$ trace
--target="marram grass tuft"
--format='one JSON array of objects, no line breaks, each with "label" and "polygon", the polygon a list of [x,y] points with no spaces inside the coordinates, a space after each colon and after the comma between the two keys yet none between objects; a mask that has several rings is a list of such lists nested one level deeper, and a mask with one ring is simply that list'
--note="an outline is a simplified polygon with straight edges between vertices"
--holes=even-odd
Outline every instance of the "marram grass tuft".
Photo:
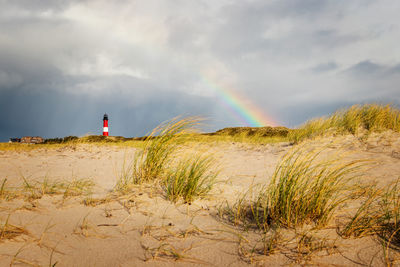
[{"label": "marram grass tuft", "polygon": [[312,224],[318,227],[326,225],[338,207],[350,198],[351,181],[361,175],[361,169],[367,162],[360,160],[346,160],[340,157],[344,155],[336,155],[322,156],[322,150],[316,151],[300,147],[288,152],[282,159],[274,171],[270,184],[257,190],[252,190],[253,196],[245,195],[239,198],[235,205],[226,210],[229,219],[238,224],[248,227],[255,227],[265,232],[273,226],[293,228],[307,224]]},{"label": "marram grass tuft", "polygon": [[180,160],[176,167],[169,171],[163,183],[168,199],[175,202],[180,198],[189,203],[196,197],[202,196],[209,192],[214,184],[218,173],[210,171],[214,164],[214,159],[210,156],[193,155],[191,156]]},{"label": "marram grass tuft", "polygon": [[195,131],[196,127],[202,119],[197,117],[190,117],[186,118],[175,118],[157,127],[145,138],[143,148],[136,153],[131,163],[124,167],[122,174],[117,184],[116,189],[119,191],[124,191],[129,190],[129,186],[136,184],[141,184],[146,182],[150,182],[163,177],[165,174],[169,163],[171,162],[173,153],[177,150],[180,145],[187,140],[191,133]]}]

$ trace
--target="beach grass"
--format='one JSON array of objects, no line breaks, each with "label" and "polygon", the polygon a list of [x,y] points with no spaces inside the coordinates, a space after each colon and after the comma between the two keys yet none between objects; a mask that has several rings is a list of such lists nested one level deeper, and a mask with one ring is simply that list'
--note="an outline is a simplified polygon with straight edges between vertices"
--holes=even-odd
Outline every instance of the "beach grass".
[{"label": "beach grass", "polygon": [[288,138],[291,142],[298,143],[304,140],[314,138],[319,136],[343,134],[353,134],[379,132],[387,130],[391,130],[396,132],[400,132],[400,110],[392,105],[369,104],[363,105],[354,105],[349,108],[336,111],[333,115],[308,121],[297,129],[292,130],[288,134]]},{"label": "beach grass", "polygon": [[349,216],[347,222],[338,226],[338,233],[344,238],[362,238],[368,236],[373,236],[381,243],[385,264],[388,266],[393,266],[398,259],[391,254],[400,250],[400,177],[397,180],[383,187],[372,186],[362,197],[363,199],[355,213]]},{"label": "beach grass", "polygon": [[44,143],[36,144],[14,143],[0,143],[0,151],[13,151],[18,152],[38,150],[40,149],[45,150],[67,149],[71,149],[75,150],[82,146],[109,146],[126,147],[143,148],[144,143],[142,138],[128,138],[109,136],[109,137],[97,135],[90,135],[77,138],[63,137],[65,138],[56,138],[46,139]]},{"label": "beach grass", "polygon": [[161,185],[165,192],[167,199],[175,202],[181,199],[187,203],[191,203],[197,197],[201,197],[210,191],[215,182],[218,172],[215,168],[215,161],[212,155],[207,154],[200,150],[195,153],[188,156],[177,155],[177,151],[184,146],[190,146],[201,119],[197,117],[190,117],[186,118],[175,118],[157,127],[148,135],[144,141],[143,148],[137,151],[131,161],[126,159],[124,160],[120,176],[115,187],[116,192],[127,193],[136,185],[141,185],[145,183],[155,183]]},{"label": "beach grass", "polygon": [[315,150],[304,147],[295,147],[283,157],[272,175],[270,184],[263,186],[259,189],[253,189],[239,198],[234,206],[227,209],[228,218],[235,223],[248,227],[255,227],[266,232],[272,226],[291,228],[301,227],[305,224],[312,224],[316,227],[321,227],[327,224],[338,207],[350,199],[351,181],[360,175],[365,162],[361,160],[345,160],[342,155],[338,154],[327,157],[321,157],[322,150]]},{"label": "beach grass", "polygon": [[345,237],[362,237],[370,235],[377,235],[387,240],[393,240],[395,237],[398,247],[400,243],[400,178],[395,181],[383,187],[379,187],[373,186],[363,197],[361,204],[353,216],[348,221],[341,230],[340,234]]},{"label": "beach grass", "polygon": [[171,163],[173,154],[177,150],[179,146],[183,144],[200,123],[201,118],[195,117],[189,117],[187,118],[175,118],[162,124],[154,129],[145,139],[143,142],[143,148],[137,151],[131,161],[124,165],[119,179],[116,186],[116,191],[127,191],[131,185],[140,184],[153,181],[158,179],[162,179],[166,172],[169,164]]},{"label": "beach grass", "polygon": [[1,181],[0,194],[0,201],[3,200],[8,201],[19,198],[24,199],[29,201],[41,198],[46,195],[63,195],[64,198],[75,196],[86,196],[90,195],[95,184],[91,179],[84,178],[80,179],[74,179],[71,181],[52,181],[46,178],[40,181],[30,181],[25,176],[21,176],[22,181],[22,185],[12,187],[7,185],[7,178],[5,178]]},{"label": "beach grass", "polygon": [[195,134],[190,138],[190,142],[203,143],[239,143],[256,144],[254,145],[263,144],[271,144],[284,142],[288,142],[290,140],[285,136],[264,136],[260,134],[249,135],[245,133],[231,134],[233,135],[227,134],[218,134],[214,135],[202,134]]},{"label": "beach grass", "polygon": [[[392,105],[372,104],[366,104],[364,105],[354,105],[348,108],[339,110],[329,116],[313,119],[308,121],[296,129],[291,129],[284,127],[231,127],[222,129],[212,133],[192,133],[185,132],[191,137],[186,139],[192,142],[232,142],[262,144],[285,142],[299,143],[299,142],[321,136],[344,134],[355,134],[377,132],[388,130],[400,132],[400,109]],[[63,138],[53,138],[45,139],[45,143],[36,145],[15,143],[0,143],[0,151],[27,151],[40,148],[53,149],[84,144],[107,145],[142,148],[148,146],[153,138],[159,135],[162,137],[161,128],[167,126],[166,124],[159,127],[144,137],[139,137],[127,138],[120,136],[87,135],[82,137],[71,136],[67,136]],[[174,123],[178,123],[179,120],[171,120],[169,127]],[[168,135],[165,131],[165,136],[158,139],[164,139],[163,143]],[[156,145],[155,141],[152,145]],[[177,129],[180,127],[176,125]]]},{"label": "beach grass", "polygon": [[14,225],[9,222],[10,218],[11,215],[9,214],[4,223],[1,223],[0,228],[0,241],[2,241],[8,239],[12,239],[20,235],[24,234],[28,234],[28,231],[25,229],[23,227]]},{"label": "beach grass", "polygon": [[194,198],[203,196],[211,190],[216,180],[218,173],[213,165],[215,165],[214,159],[210,156],[195,154],[184,158],[179,161],[176,167],[172,168],[168,173],[163,181],[163,185],[167,195],[167,198],[174,202],[181,198],[187,203],[191,203]]}]

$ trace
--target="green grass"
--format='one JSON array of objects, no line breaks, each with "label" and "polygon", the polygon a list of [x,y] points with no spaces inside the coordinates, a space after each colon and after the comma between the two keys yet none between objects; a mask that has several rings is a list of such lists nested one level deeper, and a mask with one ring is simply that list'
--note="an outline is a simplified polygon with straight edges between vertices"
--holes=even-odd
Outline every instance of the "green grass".
[{"label": "green grass", "polygon": [[68,143],[77,142],[79,139],[79,137],[75,136],[67,136],[63,138],[49,138],[44,140],[44,144],[53,144]]},{"label": "green grass", "polygon": [[214,164],[214,158],[210,155],[204,155],[204,152],[199,152],[189,157],[182,157],[177,154],[178,149],[188,145],[193,141],[193,137],[199,135],[195,134],[196,128],[201,119],[196,117],[191,117],[187,118],[176,118],[161,125],[156,128],[145,138],[142,149],[137,152],[131,162],[125,158],[120,176],[115,188],[117,192],[125,193],[129,192],[134,185],[140,185],[153,182],[160,183],[165,190],[167,198],[175,203],[179,198],[188,203],[192,202],[194,198],[203,196],[210,191],[216,179],[217,173],[212,171]]},{"label": "green grass", "polygon": [[236,142],[243,143],[262,144],[282,142],[287,142],[288,140],[287,136],[290,130],[285,127],[228,127],[230,128],[225,128],[212,133],[194,134],[191,139],[191,141],[196,142],[202,142],[206,143],[213,142]]},{"label": "green grass", "polygon": [[175,118],[157,127],[145,138],[142,149],[137,152],[131,162],[124,165],[121,176],[118,181],[116,187],[116,191],[127,191],[131,185],[141,184],[163,178],[167,170],[168,166],[172,161],[174,152],[188,139],[199,123],[201,119],[196,117],[182,118],[184,119]]},{"label": "green grass", "polygon": [[288,142],[290,140],[285,136],[264,136],[260,134],[249,135],[245,132],[241,132],[243,133],[233,134],[234,135],[222,134],[213,135],[205,134],[193,134],[190,140],[191,142],[204,143],[239,143],[256,144],[254,145],[263,144],[268,144],[284,142]]},{"label": "green grass", "polygon": [[13,151],[17,152],[24,151],[30,151],[40,149],[55,149],[70,148],[75,149],[83,145],[108,146],[131,147],[135,147],[140,148],[144,145],[143,138],[126,138],[119,136],[110,136],[90,135],[81,137],[69,136],[62,138],[55,138],[45,139],[45,142],[41,144],[35,144],[13,143],[0,143],[0,151]]},{"label": "green grass", "polygon": [[[289,129],[285,127],[232,127],[219,130],[214,133],[198,134],[193,134],[190,139],[195,142],[230,142],[253,143],[258,144],[262,143],[291,142],[298,143],[304,140],[314,138],[319,136],[343,134],[358,134],[360,131],[369,133],[390,130],[400,132],[400,110],[392,105],[369,104],[365,105],[355,105],[349,108],[336,111],[333,115],[326,117],[319,118],[308,121],[297,129]],[[69,136],[62,138],[54,138],[46,139],[44,144],[31,145],[27,144],[10,143],[0,143],[0,151],[22,151],[40,148],[56,148],[74,145],[85,144],[108,145],[143,147],[147,147],[155,136],[162,135],[161,128],[166,127],[167,123],[154,130],[148,136],[132,138],[127,138],[120,136],[110,136],[90,135],[81,137]],[[173,122],[177,123],[179,119],[170,121],[172,127]],[[179,129],[178,124],[175,129]]]},{"label": "green grass", "polygon": [[318,136],[342,134],[357,134],[361,131],[372,132],[378,132],[386,130],[391,130],[396,132],[400,132],[400,110],[390,105],[368,104],[364,105],[355,105],[347,109],[339,110],[329,117],[310,120],[297,129],[290,131],[288,135],[289,140],[296,143],[303,141],[303,140],[313,138]]},{"label": "green grass", "polygon": [[350,181],[359,175],[358,171],[361,165],[362,161],[347,161],[341,160],[339,156],[333,157],[329,159],[319,159],[320,151],[313,151],[309,152],[301,149],[296,149],[286,155],[278,166],[273,175],[272,180],[267,190],[266,195],[262,196],[267,201],[268,215],[272,220],[277,221],[281,224],[291,227],[303,224],[307,222],[313,222],[320,226],[326,224],[331,217],[336,208],[349,198],[345,192],[348,191]]},{"label": "green grass", "polygon": [[197,197],[203,196],[211,190],[216,180],[217,172],[210,172],[214,164],[214,160],[211,156],[191,155],[192,156],[180,160],[178,164],[174,169],[169,171],[163,183],[168,199],[175,202],[181,198],[187,203],[191,203],[194,198]]},{"label": "green grass", "polygon": [[240,244],[240,255],[246,259],[250,259],[250,264],[260,256],[267,256],[281,250],[291,254],[297,263],[307,264],[313,255],[325,250],[335,249],[335,243],[314,233],[325,230],[327,226],[340,208],[353,199],[356,188],[356,178],[362,175],[366,161],[346,159],[346,155],[342,153],[336,153],[323,149],[316,150],[307,145],[295,147],[284,155],[276,167],[269,184],[252,185],[248,191],[238,196],[237,200],[232,205],[228,203],[221,205],[218,212],[222,220],[232,223],[249,238]]},{"label": "green grass", "polygon": [[266,232],[273,225],[281,227],[294,228],[307,224],[313,224],[316,228],[327,224],[337,208],[350,198],[349,189],[352,180],[360,175],[360,168],[366,163],[358,160],[346,160],[341,157],[344,155],[331,155],[327,158],[321,156],[321,151],[315,151],[300,147],[288,152],[277,166],[272,176],[270,184],[258,190],[253,190],[253,196],[243,195],[234,206],[227,209],[229,219],[246,227],[255,227]]}]

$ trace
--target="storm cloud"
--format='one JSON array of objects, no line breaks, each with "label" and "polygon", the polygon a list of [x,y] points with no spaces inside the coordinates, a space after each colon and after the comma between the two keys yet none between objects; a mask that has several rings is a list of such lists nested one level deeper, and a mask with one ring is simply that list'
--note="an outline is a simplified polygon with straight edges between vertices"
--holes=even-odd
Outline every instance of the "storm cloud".
[{"label": "storm cloud", "polygon": [[206,130],[213,130],[224,127],[246,125],[222,105],[216,88],[210,87],[204,80],[210,80],[225,89],[245,96],[277,124],[293,127],[313,117],[325,115],[339,108],[359,103],[376,102],[400,104],[400,23],[397,12],[400,8],[400,2],[395,0],[372,1],[368,0],[346,1],[342,0],[240,1],[181,0],[169,1],[154,0],[144,1],[125,0],[121,1],[88,0],[79,1],[0,0],[0,141],[6,141],[10,137],[37,135],[48,137],[100,133],[102,114],[110,114],[110,135],[137,136],[142,135],[161,122],[179,115],[201,115],[209,118]]}]

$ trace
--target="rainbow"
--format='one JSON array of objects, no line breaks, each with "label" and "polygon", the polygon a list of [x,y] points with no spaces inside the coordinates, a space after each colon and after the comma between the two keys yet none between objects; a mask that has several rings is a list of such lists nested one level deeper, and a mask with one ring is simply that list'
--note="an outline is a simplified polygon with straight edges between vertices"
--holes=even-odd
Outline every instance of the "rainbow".
[{"label": "rainbow", "polygon": [[225,86],[221,86],[215,82],[203,75],[202,76],[202,81],[218,95],[218,99],[222,106],[228,110],[237,120],[246,126],[254,127],[271,126],[276,126],[277,124],[270,118],[265,115],[263,111],[259,108],[247,98],[239,93],[233,89],[229,89]]}]

